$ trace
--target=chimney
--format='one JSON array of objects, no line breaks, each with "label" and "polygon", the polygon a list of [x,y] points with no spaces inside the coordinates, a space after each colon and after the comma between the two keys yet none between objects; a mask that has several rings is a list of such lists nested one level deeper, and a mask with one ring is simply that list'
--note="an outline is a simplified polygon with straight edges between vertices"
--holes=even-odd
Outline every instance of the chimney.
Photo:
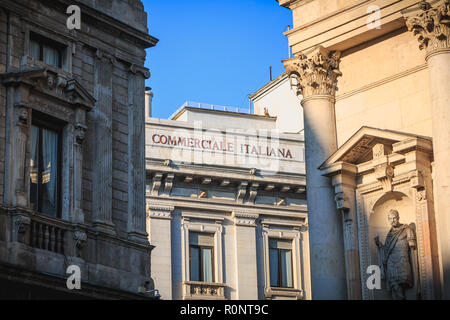
[{"label": "chimney", "polygon": [[146,121],[150,119],[152,116],[152,106],[153,92],[151,92],[151,88],[150,87],[146,87],[145,90],[145,117]]}]

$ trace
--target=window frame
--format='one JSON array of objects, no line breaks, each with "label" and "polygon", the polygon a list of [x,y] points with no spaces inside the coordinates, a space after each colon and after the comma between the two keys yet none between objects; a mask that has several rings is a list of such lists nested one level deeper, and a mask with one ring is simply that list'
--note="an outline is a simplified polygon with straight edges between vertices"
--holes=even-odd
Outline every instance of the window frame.
[{"label": "window frame", "polygon": [[[202,249],[211,249],[211,257],[212,275],[212,279],[211,283],[215,283],[215,253],[214,246],[197,245],[189,244],[189,266],[190,270],[189,275],[189,281],[196,281],[191,279],[192,277],[192,268],[191,270],[192,262],[192,248],[195,248],[199,250],[199,262],[200,280],[197,281],[199,282],[207,282],[204,280],[203,265],[203,256]],[[190,232],[190,237],[192,233],[196,233],[200,234],[200,232],[198,232],[192,231],[194,232]],[[205,233],[203,234],[213,235],[214,237],[214,234]]]},{"label": "window frame", "polygon": [[[58,135],[57,156],[57,176],[58,180],[57,195],[57,209],[56,214],[54,218],[61,219],[62,217],[62,176],[62,161],[63,141],[64,122],[45,114],[35,110],[33,110],[30,131],[30,138],[32,125],[39,128],[39,142],[42,146],[42,129],[46,129],[54,132]],[[38,198],[38,204],[37,208],[33,207],[33,210],[41,215],[52,217],[54,217],[49,215],[42,212],[42,191],[39,191],[40,182],[42,181],[42,165],[40,162],[39,165],[37,179],[38,190],[37,194]],[[30,185],[29,198],[31,197],[31,187]]]},{"label": "window frame", "polygon": [[[293,254],[292,241],[288,239],[269,238],[269,278],[270,276],[270,269],[271,265],[270,260],[270,251],[272,250],[276,250],[277,252],[277,261],[278,269],[277,280],[277,284],[276,286],[272,286],[272,280],[270,277],[270,286],[274,288],[284,288],[293,289],[295,288],[294,281],[294,273],[293,258]],[[283,271],[281,267],[282,263],[281,262],[281,254],[279,254],[283,251],[289,251],[290,253],[291,276],[291,286],[282,286],[282,281]],[[291,242],[291,248],[289,249],[275,248],[271,248],[270,245],[270,240],[280,240],[285,241],[287,240]]]},{"label": "window frame", "polygon": [[30,31],[29,36],[29,50],[27,54],[30,55],[31,45],[32,41],[39,43],[39,52],[40,58],[31,57],[38,60],[44,64],[44,45],[45,45],[54,49],[58,51],[58,65],[56,66],[49,64],[47,64],[53,67],[60,69],[64,69],[63,61],[63,57],[66,53],[67,48],[68,49],[67,45],[65,45],[57,41],[48,38],[32,31]]}]

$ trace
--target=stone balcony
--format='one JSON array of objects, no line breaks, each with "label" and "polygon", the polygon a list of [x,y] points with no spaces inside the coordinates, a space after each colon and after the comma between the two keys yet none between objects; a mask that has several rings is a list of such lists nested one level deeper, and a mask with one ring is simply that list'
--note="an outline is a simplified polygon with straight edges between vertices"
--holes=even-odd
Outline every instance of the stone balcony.
[{"label": "stone balcony", "polygon": [[225,293],[224,293],[226,285],[222,283],[199,282],[189,281],[185,281],[183,284],[183,300],[225,300]]}]

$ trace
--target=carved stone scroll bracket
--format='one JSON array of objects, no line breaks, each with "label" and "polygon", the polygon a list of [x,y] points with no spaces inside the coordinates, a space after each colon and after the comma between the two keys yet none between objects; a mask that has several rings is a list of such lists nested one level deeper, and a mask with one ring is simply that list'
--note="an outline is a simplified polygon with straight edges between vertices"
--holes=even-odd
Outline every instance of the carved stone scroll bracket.
[{"label": "carved stone scroll bracket", "polygon": [[254,202],[256,198],[258,193],[259,183],[252,183],[251,188],[250,186],[249,197],[249,202],[254,203]]},{"label": "carved stone scroll bracket", "polygon": [[151,76],[151,75],[150,71],[146,68],[138,66],[132,63],[129,69],[130,72],[135,75],[140,73],[145,79],[149,79]]},{"label": "carved stone scroll bracket", "polygon": [[103,50],[99,49],[96,50],[95,58],[103,62],[105,62],[109,63],[113,65],[116,64],[117,60],[113,55],[107,53]]},{"label": "carved stone scroll bracket", "polygon": [[82,250],[84,247],[87,241],[87,235],[85,232],[79,231],[75,231],[74,234],[73,238],[74,242],[74,255],[77,257],[81,257]]},{"label": "carved stone scroll bracket", "polygon": [[386,163],[375,166],[375,175],[377,179],[381,184],[384,192],[389,192],[393,190],[393,186],[392,182],[394,175],[394,167],[389,164]]},{"label": "carved stone scroll bracket", "polygon": [[154,177],[153,176],[151,191],[151,195],[154,196],[158,196],[159,192],[162,182],[162,178],[163,174],[161,173],[156,173]]},{"label": "carved stone scroll bracket", "polygon": [[350,207],[349,200],[347,196],[345,196],[344,192],[338,192],[335,196],[336,208],[339,210],[343,210],[347,209],[347,211]]},{"label": "carved stone scroll bracket", "polygon": [[417,189],[417,190],[421,190],[425,188],[425,184],[424,177],[421,171],[417,170],[413,170],[415,171],[410,172],[409,176],[411,189],[412,188]]},{"label": "carved stone scroll bracket", "polygon": [[170,196],[171,191],[173,187],[173,184],[175,176],[172,172],[171,174],[167,174],[167,175],[164,182],[164,193],[169,196]]},{"label": "carved stone scroll bracket", "polygon": [[31,219],[29,217],[20,215],[16,215],[13,219],[14,226],[13,231],[14,229],[13,241],[21,242],[22,243],[26,243],[26,237],[30,230]]},{"label": "carved stone scroll bracket", "polygon": [[239,203],[243,203],[245,196],[246,196],[248,183],[247,181],[242,181],[239,186],[238,188],[236,201]]},{"label": "carved stone scroll bracket", "polygon": [[337,78],[343,75],[339,69],[340,59],[340,52],[335,51],[331,52],[323,47],[319,46],[312,51],[306,54],[301,54],[293,58],[289,59],[283,61],[287,74],[297,80],[297,95],[303,95],[304,99],[317,95],[325,95],[334,96],[337,89]]}]

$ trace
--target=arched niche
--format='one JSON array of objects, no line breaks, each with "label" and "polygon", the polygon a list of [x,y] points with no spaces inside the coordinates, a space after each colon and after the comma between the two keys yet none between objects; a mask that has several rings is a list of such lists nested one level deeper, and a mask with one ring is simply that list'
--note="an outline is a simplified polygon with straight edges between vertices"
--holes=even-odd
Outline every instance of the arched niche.
[{"label": "arched niche", "polygon": [[[415,226],[416,223],[414,207],[413,201],[406,195],[400,192],[388,192],[378,199],[372,209],[369,219],[369,234],[370,264],[373,265],[381,265],[379,257],[378,249],[375,243],[374,238],[378,235],[380,242],[384,244],[388,233],[391,228],[391,226],[388,220],[388,214],[390,210],[398,210],[401,224],[406,224]],[[386,283],[384,279],[382,281],[382,290],[374,290],[374,299],[379,299],[388,300],[392,298],[386,287]],[[413,300],[416,298],[415,293],[415,287],[406,291],[407,298]],[[413,265],[411,260],[410,263]]]}]

